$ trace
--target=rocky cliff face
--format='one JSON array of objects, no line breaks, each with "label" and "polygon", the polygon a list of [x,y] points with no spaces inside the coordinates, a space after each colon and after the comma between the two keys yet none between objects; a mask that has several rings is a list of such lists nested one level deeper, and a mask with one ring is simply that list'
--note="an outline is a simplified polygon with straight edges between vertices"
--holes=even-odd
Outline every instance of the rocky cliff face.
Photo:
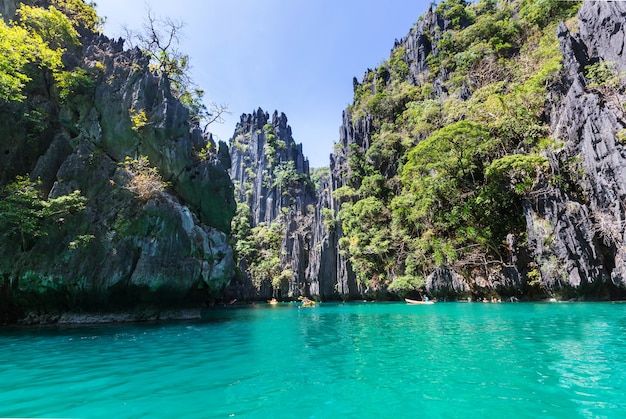
[{"label": "rocky cliff face", "polygon": [[[622,138],[626,124],[626,117],[623,105],[625,98],[623,81],[626,64],[624,53],[626,6],[623,2],[585,2],[580,10],[578,32],[573,34],[562,24],[558,29],[564,60],[562,96],[554,108],[551,120],[554,136],[565,144],[551,156],[551,164],[557,174],[565,174],[565,185],[546,186],[534,201],[529,201],[525,209],[530,247],[533,251],[534,267],[540,272],[542,285],[549,293],[566,297],[589,296],[593,298],[624,298],[626,291],[624,279],[624,244],[626,229],[624,222],[626,189],[626,152]],[[610,80],[595,80],[590,70],[595,65],[605,65],[610,71]]]},{"label": "rocky cliff face", "polygon": [[[92,87],[76,93],[61,102],[46,84],[30,83],[24,103],[6,103],[2,105],[0,131],[3,147],[0,157],[0,187],[10,183],[18,175],[29,175],[34,180],[41,179],[40,189],[45,199],[66,196],[77,189],[85,199],[85,209],[63,218],[51,217],[42,221],[44,234],[18,246],[5,235],[0,243],[2,258],[0,266],[4,298],[12,298],[13,316],[23,309],[56,310],[109,310],[144,306],[163,307],[195,302],[218,296],[234,275],[233,252],[227,236],[235,209],[232,184],[227,171],[230,163],[225,144],[216,145],[210,136],[188,122],[188,111],[171,94],[167,78],[149,72],[147,58],[138,50],[123,50],[123,41],[113,41],[103,36],[91,34],[80,39],[83,45],[79,50],[67,53],[64,59],[70,69],[83,69],[93,81]],[[122,163],[127,159],[139,159],[146,156],[150,165],[136,170]],[[36,110],[43,120],[30,122],[40,128],[29,130],[28,122]],[[11,2],[1,2],[0,10],[11,9]]]},{"label": "rocky cliff face", "polygon": [[[393,213],[411,210],[412,197],[402,170],[411,163],[410,151],[449,124],[473,118],[496,132],[502,128],[466,113],[478,100],[476,90],[490,101],[499,98],[505,111],[510,69],[498,67],[497,60],[480,57],[469,74],[453,73],[461,64],[449,60],[458,42],[453,33],[471,26],[470,15],[459,14],[459,8],[431,7],[404,39],[396,41],[389,61],[354,81],[355,103],[344,112],[338,143],[330,159],[330,174],[321,178],[315,191],[302,146],[295,143],[285,114],[256,111],[242,116],[229,145],[213,143],[211,136],[188,123],[188,111],[172,96],[167,79],[149,72],[147,59],[138,50],[124,51],[123,42],[84,32],[83,46],[64,55],[67,69],[82,69],[94,82],[62,101],[44,70],[26,87],[27,101],[3,103],[0,109],[0,186],[3,192],[19,175],[30,175],[45,199],[64,198],[77,189],[85,199],[85,209],[41,220],[41,234],[29,238],[4,233],[0,242],[0,298],[5,316],[23,307],[42,309],[100,309],[174,305],[220,296],[248,299],[289,298],[305,295],[324,299],[395,298],[399,290],[419,290],[441,299],[493,297],[626,299],[626,164],[625,65],[626,9],[623,2],[585,1],[578,14],[578,29],[558,26],[563,69],[549,82],[540,124],[530,126],[551,139],[553,145],[540,150],[546,165],[530,188],[508,195],[501,191],[516,185],[511,177],[497,186],[499,196],[518,203],[519,222],[498,237],[497,248],[464,253],[466,266],[452,260],[466,249],[436,248],[435,228]],[[522,140],[484,164],[503,157],[535,155],[524,138],[536,134],[523,131]],[[521,52],[494,37],[485,40],[501,58],[514,59]],[[494,8],[484,15],[518,17],[506,7],[488,2],[468,7]],[[465,181],[483,187],[489,182],[481,162]],[[234,213],[233,232],[241,273],[235,281],[234,256],[228,238]],[[16,0],[0,0],[0,11],[5,18],[15,12]],[[141,171],[123,162],[144,157],[151,163]],[[479,228],[496,229],[499,220],[487,220]],[[405,232],[397,222],[416,222]],[[485,31],[497,31],[498,26],[482,23]],[[499,209],[487,194],[488,209]],[[472,218],[463,207],[457,217]],[[481,243],[469,241],[464,248],[479,247]],[[476,192],[464,189],[461,199]],[[428,239],[413,245],[420,234]],[[437,230],[454,237],[455,231]],[[343,228],[354,230],[349,238]],[[435,179],[437,167],[428,173]]]},{"label": "rocky cliff face", "polygon": [[[250,230],[240,236],[241,242],[251,239],[252,229],[263,226],[268,228],[273,225],[281,235],[279,246],[263,258],[275,258],[277,263],[269,271],[249,270],[253,261],[242,258],[243,283],[233,284],[233,295],[245,298],[294,297],[305,294],[309,295],[310,284],[305,274],[309,261],[309,252],[311,245],[311,225],[314,214],[315,191],[310,178],[308,160],[303,156],[302,145],[295,143],[285,114],[274,112],[272,117],[261,109],[249,114],[242,115],[230,143],[231,167],[230,171],[235,187],[235,194],[240,206],[247,208],[245,215],[241,213]],[[266,248],[257,236],[254,246]],[[283,280],[272,283],[272,279],[279,275]],[[263,262],[259,259],[255,259],[255,266]]]},{"label": "rocky cliff face", "polygon": [[[321,195],[318,205],[332,215],[332,223],[324,222],[323,216],[316,217],[313,241],[315,251],[312,255],[310,265],[317,268],[311,272],[311,279],[319,272],[320,284],[319,294],[324,298],[354,299],[359,298],[388,298],[384,289],[370,287],[358,281],[353,268],[345,251],[340,251],[340,240],[343,235],[341,221],[337,219],[339,210],[347,198],[343,197],[337,198],[333,197],[333,192],[345,187],[357,189],[361,186],[358,173],[354,174],[350,162],[352,157],[363,158],[371,146],[377,129],[374,116],[370,114],[355,116],[349,107],[343,114],[338,141],[330,158],[330,171],[329,188]],[[396,41],[392,51],[403,51],[401,58],[407,65],[410,70],[407,75],[413,84],[418,84],[423,76],[429,69],[426,59],[429,55],[438,53],[437,44],[443,31],[449,26],[449,22],[437,15],[431,7],[404,39]],[[387,160],[383,159],[375,163],[387,179],[397,176],[397,166],[400,155],[398,152]],[[353,83],[355,93],[375,77],[376,72],[368,68],[360,83],[355,77]],[[435,86],[438,94],[444,94],[440,80],[445,74],[436,78]],[[372,93],[376,93],[376,87],[372,86]]]},{"label": "rocky cliff face", "polygon": [[[625,150],[624,76],[625,18],[626,6],[621,2],[584,1],[578,15],[578,31],[572,34],[563,23],[559,26],[558,35],[563,56],[563,69],[548,90],[544,120],[549,127],[551,137],[563,145],[545,152],[551,170],[522,200],[527,242],[512,234],[507,235],[505,252],[501,253],[502,263],[495,267],[467,270],[464,275],[445,265],[426,273],[424,290],[433,296],[452,299],[494,295],[527,298],[625,298],[624,244],[626,229],[624,220]],[[406,63],[405,77],[416,87],[432,89],[432,98],[443,105],[453,95],[446,89],[450,84],[447,67],[439,65],[441,40],[454,25],[431,7],[405,38],[396,42],[386,69],[368,70],[361,82],[354,80],[355,98],[363,94],[360,90],[365,86],[384,100],[385,86],[394,81],[388,70],[398,63]],[[381,142],[381,121],[388,110],[371,101],[367,112],[351,107],[345,113],[339,141],[331,158],[330,193],[321,197],[318,204],[337,217],[339,209],[346,198],[343,190],[340,198],[332,197],[333,192],[345,187],[358,192],[364,174],[354,173],[357,160],[363,158],[392,184],[405,160],[400,162],[401,148],[394,156],[378,161],[374,145]],[[311,276],[323,271],[337,294],[347,296],[377,294],[376,290],[358,283],[349,260],[338,248],[342,236],[341,221],[336,219],[330,230],[324,227],[319,216],[314,228]],[[471,100],[471,91],[465,86],[453,93],[462,101]],[[330,291],[320,283],[319,295]],[[460,19],[455,29],[463,28],[467,23]],[[427,137],[417,135],[414,145]],[[606,70],[600,77],[597,68]]]}]

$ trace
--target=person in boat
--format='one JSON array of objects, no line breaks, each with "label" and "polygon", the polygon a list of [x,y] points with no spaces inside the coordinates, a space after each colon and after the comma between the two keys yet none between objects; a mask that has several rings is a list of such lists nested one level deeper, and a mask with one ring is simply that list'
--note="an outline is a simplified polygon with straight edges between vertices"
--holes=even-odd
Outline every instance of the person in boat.
[{"label": "person in boat", "polygon": [[298,299],[301,301],[303,306],[311,306],[315,304],[315,302],[307,297],[300,296]]},{"label": "person in boat", "polygon": [[429,297],[425,295],[422,297],[422,299],[424,302],[428,302],[429,301]]}]

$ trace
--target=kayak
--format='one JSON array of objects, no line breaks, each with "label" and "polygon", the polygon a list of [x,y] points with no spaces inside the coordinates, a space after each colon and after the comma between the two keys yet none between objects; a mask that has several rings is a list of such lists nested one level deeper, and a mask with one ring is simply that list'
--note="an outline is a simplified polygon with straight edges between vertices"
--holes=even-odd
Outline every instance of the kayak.
[{"label": "kayak", "polygon": [[434,301],[428,300],[429,301],[415,300],[405,298],[406,303],[411,304],[424,304],[429,305],[434,304]]}]

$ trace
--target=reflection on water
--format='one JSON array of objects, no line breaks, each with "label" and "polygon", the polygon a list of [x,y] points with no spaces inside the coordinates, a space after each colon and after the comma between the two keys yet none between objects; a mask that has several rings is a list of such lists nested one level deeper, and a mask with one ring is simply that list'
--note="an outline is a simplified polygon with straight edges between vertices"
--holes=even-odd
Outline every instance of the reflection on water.
[{"label": "reflection on water", "polygon": [[140,417],[144,416],[177,417],[301,417],[413,417],[406,412],[420,412],[420,417],[502,417],[503,412],[514,412],[514,417],[618,417],[626,415],[626,382],[624,377],[626,353],[626,312],[617,304],[507,304],[457,303],[417,306],[395,303],[367,303],[359,304],[324,304],[306,309],[290,304],[211,311],[203,322],[87,327],[12,328],[0,330],[0,417]]}]

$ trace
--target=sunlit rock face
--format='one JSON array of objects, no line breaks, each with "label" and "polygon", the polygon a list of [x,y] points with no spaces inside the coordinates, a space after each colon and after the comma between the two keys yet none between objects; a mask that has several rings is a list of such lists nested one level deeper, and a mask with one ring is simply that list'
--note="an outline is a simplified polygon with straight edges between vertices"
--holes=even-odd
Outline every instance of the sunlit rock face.
[{"label": "sunlit rock face", "polygon": [[544,186],[534,203],[528,202],[525,209],[528,238],[534,261],[541,275],[541,285],[552,294],[565,298],[623,298],[626,294],[625,269],[624,261],[626,177],[626,151],[620,136],[626,126],[624,107],[624,91],[609,84],[598,85],[586,77],[586,69],[599,62],[607,63],[617,73],[625,69],[624,49],[626,5],[622,2],[590,2],[583,3],[578,16],[579,23],[578,32],[573,34],[563,25],[559,26],[558,34],[564,59],[563,82],[561,96],[553,105],[551,119],[553,136],[565,145],[550,156],[552,167],[577,165],[578,177],[568,180],[566,187]]},{"label": "sunlit rock face", "polygon": [[282,298],[296,298],[300,295],[311,295],[311,289],[316,287],[316,278],[311,278],[306,275],[311,247],[311,230],[315,215],[316,193],[310,177],[308,160],[303,155],[302,145],[295,142],[285,114],[276,112],[271,115],[260,108],[251,114],[243,114],[230,141],[231,168],[230,173],[235,186],[235,196],[240,205],[247,206],[250,213],[250,227],[278,225],[282,235],[280,247],[276,256],[280,259],[279,268],[274,277],[282,273],[284,280],[278,285],[271,285],[271,275],[252,281],[246,271],[249,261],[241,260],[242,279],[230,288],[231,296],[241,298],[270,298],[274,296]]},{"label": "sunlit rock face", "polygon": [[[45,224],[44,233],[19,246],[11,242],[0,242],[2,257],[0,273],[15,294],[11,302],[12,311],[36,309],[50,311],[131,309],[146,305],[157,308],[192,304],[199,306],[220,296],[235,274],[233,253],[228,236],[235,207],[232,184],[228,172],[230,161],[225,143],[215,144],[210,134],[189,122],[189,112],[171,93],[168,80],[149,71],[148,60],[138,49],[124,50],[122,40],[114,41],[100,35],[91,34],[80,39],[83,47],[63,58],[71,67],[84,69],[94,80],[93,89],[61,102],[37,85],[30,89],[24,103],[3,107],[0,135],[8,139],[1,155],[0,186],[8,184],[20,174],[39,181],[42,195],[52,198],[61,197],[78,189],[85,200],[85,209]],[[150,165],[160,178],[158,185],[146,184],[142,196],[132,182],[142,178],[128,171],[123,161],[146,156]],[[20,115],[34,108],[43,110],[37,133],[15,123],[12,115]],[[2,1],[0,11],[11,7],[11,2]]]},{"label": "sunlit rock face", "polygon": [[[469,275],[461,274],[447,265],[427,275],[425,290],[441,298],[452,299],[495,293],[508,298],[522,298],[601,299],[626,297],[625,208],[626,171],[624,89],[618,85],[597,86],[586,77],[589,66],[605,61],[616,75],[621,73],[623,86],[626,8],[625,2],[585,1],[578,13],[578,29],[571,33],[563,23],[557,31],[563,57],[563,69],[558,80],[549,85],[544,117],[551,129],[550,136],[563,146],[547,154],[553,173],[562,174],[559,183],[547,177],[524,199],[523,214],[526,220],[526,237],[513,237],[507,247],[507,254],[502,254],[504,266],[492,271],[489,267],[471,270]],[[349,184],[351,179],[350,156],[355,152],[365,154],[373,143],[376,132],[371,113],[354,117],[348,109],[344,114],[338,143],[331,157],[330,193]],[[451,24],[430,9],[418,22],[406,37],[396,42],[394,48],[404,48],[403,60],[408,64],[410,81],[415,84],[429,72],[427,56],[438,56],[438,41]],[[347,257],[336,250],[342,234],[339,221],[331,232],[321,229],[313,236],[317,239],[315,271],[334,276],[335,290],[344,295],[365,295],[373,290],[359,286]],[[443,71],[434,76],[432,87],[437,97],[443,98],[450,94],[441,86],[447,74]],[[336,214],[342,202],[331,197],[319,203]],[[394,165],[381,170],[389,180],[396,174]],[[458,99],[468,100],[470,93],[461,88]],[[355,78],[353,82],[356,91],[362,84]],[[563,175],[571,169],[575,171],[575,176]]]}]

